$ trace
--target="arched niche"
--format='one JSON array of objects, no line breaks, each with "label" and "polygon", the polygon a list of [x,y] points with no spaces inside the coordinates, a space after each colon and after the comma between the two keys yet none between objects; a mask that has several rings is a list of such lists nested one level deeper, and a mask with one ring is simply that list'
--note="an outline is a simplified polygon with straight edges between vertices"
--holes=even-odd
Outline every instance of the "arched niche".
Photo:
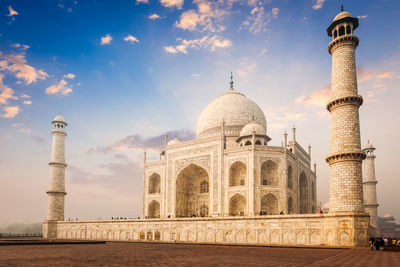
[{"label": "arched niche", "polygon": [[272,161],[270,160],[268,160],[263,163],[261,167],[261,183],[262,185],[266,185],[277,186],[278,184],[278,165]]},{"label": "arched niche", "polygon": [[209,177],[207,171],[203,168],[195,164],[190,164],[179,173],[176,180],[176,190],[175,209],[175,213],[176,217],[183,217],[200,216],[200,207],[204,204],[208,206],[209,202],[209,195],[208,191],[201,193],[201,184],[203,184],[203,189],[205,189],[205,183],[203,182],[209,183]]},{"label": "arched niche", "polygon": [[235,194],[234,196],[230,198],[229,203],[229,215],[232,216],[245,216],[246,212],[246,206],[247,202],[245,197],[240,194]]},{"label": "arched niche", "polygon": [[148,217],[155,218],[159,218],[160,216],[160,203],[158,201],[154,200],[150,202],[148,208]]},{"label": "arched niche", "polygon": [[299,184],[300,208],[300,214],[307,214],[308,212],[308,184],[307,177],[303,171],[300,175]]},{"label": "arched niche", "polygon": [[288,166],[288,171],[287,184],[288,188],[294,189],[293,188],[293,169],[291,165]]},{"label": "arched niche", "polygon": [[288,214],[293,214],[294,212],[294,207],[293,198],[290,196],[289,196],[287,205],[288,207]]},{"label": "arched niche", "polygon": [[155,173],[154,173],[149,177],[148,190],[149,194],[153,194],[160,193],[160,188],[161,178],[159,174]]},{"label": "arched niche", "polygon": [[246,185],[247,170],[245,164],[239,161],[237,161],[230,166],[229,173],[229,186],[242,186]]},{"label": "arched niche", "polygon": [[261,198],[261,213],[264,215],[274,215],[278,214],[278,201],[276,196],[271,193],[268,193]]}]

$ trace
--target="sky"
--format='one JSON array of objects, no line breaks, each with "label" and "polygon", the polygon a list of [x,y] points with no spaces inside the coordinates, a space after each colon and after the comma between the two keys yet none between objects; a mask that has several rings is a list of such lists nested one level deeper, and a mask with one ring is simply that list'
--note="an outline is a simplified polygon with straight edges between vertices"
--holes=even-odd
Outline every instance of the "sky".
[{"label": "sky", "polygon": [[354,33],[361,39],[356,54],[359,92],[365,100],[360,110],[362,146],[369,140],[376,148],[376,169],[379,216],[390,213],[400,220],[398,162],[400,113],[399,100],[400,64],[400,2],[396,0],[266,0],[262,1],[248,0],[137,0],[35,1],[1,0],[0,8],[0,224],[43,221],[46,215],[51,145],[51,122],[60,112],[68,123],[66,145],[66,218],[92,219],[116,217],[135,217],[141,215],[143,150],[148,151],[148,160],[157,160],[162,147],[164,133],[186,140],[195,139],[197,118],[205,106],[229,88],[229,77],[232,70],[235,89],[256,102],[264,112],[267,120],[267,133],[272,138],[271,145],[282,145],[284,130],[288,131],[290,140],[293,124],[297,128],[296,138],[303,147],[312,146],[312,161],[317,164],[317,198],[322,205],[329,201],[329,169],[325,159],[329,152],[329,114],[325,107],[330,94],[331,58],[327,50],[330,40],[325,31],[343,4],[346,11],[359,18],[360,26]]}]

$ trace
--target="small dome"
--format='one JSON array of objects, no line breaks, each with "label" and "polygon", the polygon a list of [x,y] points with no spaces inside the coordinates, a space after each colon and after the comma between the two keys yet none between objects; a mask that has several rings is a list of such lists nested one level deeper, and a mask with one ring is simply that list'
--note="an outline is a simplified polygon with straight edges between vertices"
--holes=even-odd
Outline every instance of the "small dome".
[{"label": "small dome", "polygon": [[341,19],[348,17],[353,17],[350,13],[346,11],[343,11],[338,14],[336,16],[333,20],[333,22],[334,22]]},{"label": "small dome", "polygon": [[369,140],[368,142],[365,146],[365,149],[373,149],[374,147],[370,142],[369,144]]},{"label": "small dome", "polygon": [[394,219],[393,214],[392,216],[389,212],[388,214],[385,214],[383,218],[389,220],[393,220]]},{"label": "small dome", "polygon": [[224,121],[226,129],[229,128],[237,128],[238,131],[246,125],[252,117],[254,117],[254,121],[262,125],[266,130],[267,126],[266,119],[264,114],[260,107],[253,101],[248,98],[244,95],[230,88],[228,91],[218,97],[206,106],[198,118],[197,129],[197,136],[200,138],[219,133],[222,121]]},{"label": "small dome", "polygon": [[174,138],[167,143],[167,146],[174,145],[181,143],[181,141],[177,138],[176,137]]},{"label": "small dome", "polygon": [[266,133],[264,126],[254,121],[252,121],[250,122],[244,126],[240,132],[240,136],[248,136],[253,134],[253,132],[257,135],[265,135]]},{"label": "small dome", "polygon": [[66,124],[67,124],[64,119],[61,115],[58,115],[54,118],[53,123],[56,122],[60,122]]}]

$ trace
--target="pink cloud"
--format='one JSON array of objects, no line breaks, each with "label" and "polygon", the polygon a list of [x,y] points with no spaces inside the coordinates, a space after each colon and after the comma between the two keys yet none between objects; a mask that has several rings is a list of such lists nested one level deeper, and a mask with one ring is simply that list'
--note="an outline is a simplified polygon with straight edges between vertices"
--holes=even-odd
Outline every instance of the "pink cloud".
[{"label": "pink cloud", "polygon": [[4,113],[5,112],[2,116],[2,117],[7,118],[13,118],[22,110],[18,107],[20,106],[7,106],[3,108]]},{"label": "pink cloud", "polygon": [[311,93],[309,96],[301,96],[294,101],[297,103],[301,103],[305,105],[307,107],[311,106],[315,106],[322,107],[326,105],[330,97],[331,93],[331,89],[327,86],[320,89]]}]

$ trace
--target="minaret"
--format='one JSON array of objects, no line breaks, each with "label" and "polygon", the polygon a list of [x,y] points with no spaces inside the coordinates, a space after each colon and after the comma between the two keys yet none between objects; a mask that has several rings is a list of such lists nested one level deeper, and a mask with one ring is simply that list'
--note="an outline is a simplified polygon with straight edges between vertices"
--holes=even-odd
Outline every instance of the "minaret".
[{"label": "minaret", "polygon": [[375,148],[368,142],[363,150],[366,154],[366,157],[363,163],[363,176],[364,198],[364,205],[365,211],[370,214],[370,226],[372,227],[371,232],[371,237],[379,237],[378,229],[379,225],[378,224],[378,218],[377,209],[379,205],[377,202],[376,186],[377,182],[375,176],[375,166],[374,161],[375,157],[374,152]]},{"label": "minaret", "polygon": [[52,133],[53,137],[51,160],[49,163],[50,167],[50,181],[49,190],[47,191],[48,199],[47,221],[64,221],[64,199],[66,194],[65,189],[65,169],[67,165],[65,161],[65,139],[66,135],[65,128],[67,124],[60,114],[52,121],[53,127]]},{"label": "minaret", "polygon": [[361,150],[360,137],[359,108],[363,104],[363,99],[358,93],[357,84],[355,54],[355,50],[360,40],[353,33],[355,29],[359,26],[358,19],[353,17],[349,12],[343,11],[343,5],[342,10],[334,19],[332,23],[327,30],[328,36],[332,36],[332,40],[328,46],[328,50],[332,57],[331,97],[327,105],[327,108],[331,116],[330,154],[326,159],[330,167],[330,213],[345,212],[364,212],[363,197],[362,174],[362,161],[365,157],[365,153]]}]

